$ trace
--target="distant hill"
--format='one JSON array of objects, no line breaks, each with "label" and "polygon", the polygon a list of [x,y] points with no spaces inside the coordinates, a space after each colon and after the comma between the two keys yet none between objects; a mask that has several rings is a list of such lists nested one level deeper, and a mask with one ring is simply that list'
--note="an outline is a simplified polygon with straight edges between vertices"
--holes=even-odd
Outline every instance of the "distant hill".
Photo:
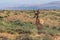
[{"label": "distant hill", "polygon": [[35,5],[31,6],[33,5],[27,6],[29,5],[25,6],[22,6],[14,7],[2,8],[3,9],[14,10],[31,10],[35,9],[33,10],[40,9],[60,9],[60,1],[54,1],[54,2],[43,4],[39,5]]}]

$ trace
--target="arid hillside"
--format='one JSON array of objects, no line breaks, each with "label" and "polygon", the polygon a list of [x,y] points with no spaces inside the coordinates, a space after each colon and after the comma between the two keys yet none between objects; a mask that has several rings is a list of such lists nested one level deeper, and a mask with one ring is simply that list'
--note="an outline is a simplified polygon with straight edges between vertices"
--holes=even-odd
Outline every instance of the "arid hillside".
[{"label": "arid hillside", "polygon": [[32,17],[34,17],[34,10],[22,10],[24,11],[18,10],[0,10],[0,40],[6,40],[4,39],[9,40],[60,40],[59,37],[60,39],[60,10],[39,10],[40,14],[39,12],[39,18],[40,22],[43,26],[43,29],[41,30],[41,34],[37,34],[38,30],[37,29],[36,23],[35,25],[36,19]]},{"label": "arid hillside", "polygon": [[[19,20],[25,22],[29,22],[34,23],[35,22],[35,18],[32,17],[34,17],[34,13],[32,9],[32,11],[13,11],[9,10],[11,11],[5,10],[7,11],[0,11],[0,18],[1,18],[5,21],[14,21]],[[40,15],[39,15],[41,23],[44,24],[46,24],[50,26],[60,26],[59,23],[60,25],[60,13],[58,9],[58,11],[50,10],[40,10]]]}]

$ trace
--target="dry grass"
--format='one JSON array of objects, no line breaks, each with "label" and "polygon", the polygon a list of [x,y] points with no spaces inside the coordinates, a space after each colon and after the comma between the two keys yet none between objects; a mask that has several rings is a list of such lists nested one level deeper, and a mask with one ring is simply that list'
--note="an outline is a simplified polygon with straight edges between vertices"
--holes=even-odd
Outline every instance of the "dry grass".
[{"label": "dry grass", "polygon": [[4,33],[0,33],[0,37],[5,37],[11,40],[14,40],[18,35],[19,34],[14,34]]},{"label": "dry grass", "polygon": [[[36,21],[35,18],[33,18],[34,14],[33,11],[29,11],[27,10],[27,11],[19,11],[17,10],[17,11],[10,10],[10,11],[6,10],[5,11],[0,11],[0,19],[1,21],[0,21],[0,27],[2,27],[0,29],[2,28],[3,29],[3,32],[2,33],[0,33],[0,36],[4,36],[4,37],[7,37],[8,39],[13,40],[18,36],[22,34],[18,34],[18,32],[20,32],[20,29],[24,29],[22,31],[27,31],[27,30],[31,31],[33,33],[29,34],[32,38],[36,38],[40,40],[39,38],[36,37],[42,37],[42,38],[45,38],[44,40],[46,40],[47,38],[45,36],[47,36],[50,37],[48,39],[51,39],[51,38],[55,40],[60,40],[59,38],[60,38],[60,36],[56,36],[59,33],[59,35],[60,35],[60,32],[59,31],[60,31],[60,28],[59,27],[60,27],[60,10],[40,10],[40,15],[39,15],[40,22],[43,26],[46,26],[50,28],[46,28],[46,27],[43,29],[43,32],[47,32],[44,35],[42,32],[40,35],[37,34],[37,29],[34,29],[32,27],[34,27],[35,28],[36,26],[35,26],[35,22]],[[14,34],[11,34],[11,33],[7,33],[7,28],[9,32],[12,31],[14,32]],[[52,27],[58,27],[54,29],[51,29]],[[50,33],[53,34],[54,36],[51,36]],[[19,31],[18,32],[15,31],[18,29]],[[29,29],[26,29],[26,28],[29,28]],[[21,24],[20,22],[22,22]],[[27,22],[25,23],[25,22]],[[45,25],[45,24],[47,24]],[[22,28],[22,27],[24,27]],[[53,30],[51,31],[51,30]],[[46,34],[47,33],[47,35]],[[17,22],[16,21],[17,21]],[[29,26],[29,27],[28,27]],[[9,29],[8,28],[9,28]],[[11,30],[12,29],[12,30]],[[58,31],[58,32],[57,32]],[[43,36],[43,37],[42,37]]]}]

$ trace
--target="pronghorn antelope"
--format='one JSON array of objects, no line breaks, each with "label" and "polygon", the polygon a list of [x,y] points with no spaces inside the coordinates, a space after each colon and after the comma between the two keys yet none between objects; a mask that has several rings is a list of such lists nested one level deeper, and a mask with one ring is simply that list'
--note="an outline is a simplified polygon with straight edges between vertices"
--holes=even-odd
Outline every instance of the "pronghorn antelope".
[{"label": "pronghorn antelope", "polygon": [[39,18],[39,10],[36,11],[34,11],[35,15],[34,14],[34,18],[36,18],[36,24],[38,31],[39,34],[41,29],[42,29],[42,25]]}]

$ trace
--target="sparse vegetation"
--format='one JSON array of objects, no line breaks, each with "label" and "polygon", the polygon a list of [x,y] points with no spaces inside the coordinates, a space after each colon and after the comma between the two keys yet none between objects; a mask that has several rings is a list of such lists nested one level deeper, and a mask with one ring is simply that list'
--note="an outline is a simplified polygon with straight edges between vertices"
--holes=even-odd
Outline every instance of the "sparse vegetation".
[{"label": "sparse vegetation", "polygon": [[[60,11],[57,11],[57,10],[40,10],[40,14],[39,17],[40,17],[40,19],[43,19],[43,24],[42,25],[43,25],[43,29],[42,30],[40,30],[41,34],[39,36],[35,36],[38,35],[37,32],[38,32],[36,25],[35,25],[35,19],[33,17],[34,16],[34,13],[33,10],[31,10],[29,11],[29,10],[26,11],[24,10],[24,11],[19,11],[19,10],[2,10],[2,11],[0,11],[0,33],[1,33],[0,35],[3,37],[6,37],[6,38],[3,39],[1,40],[10,40],[11,39],[11,40],[54,40],[54,38],[56,35],[60,35]],[[8,35],[9,34],[10,37],[9,38],[7,37]],[[12,36],[14,36],[14,39],[13,38],[11,39]],[[6,33],[4,36],[3,33]],[[41,34],[43,34],[43,36],[41,36]],[[9,33],[7,34],[7,33]],[[31,36],[31,35],[33,35]],[[2,34],[2,35],[1,34]],[[6,35],[7,35],[7,36]],[[10,35],[11,35],[11,36]],[[60,37],[60,36],[59,37]],[[52,38],[53,37],[53,38]]]}]

